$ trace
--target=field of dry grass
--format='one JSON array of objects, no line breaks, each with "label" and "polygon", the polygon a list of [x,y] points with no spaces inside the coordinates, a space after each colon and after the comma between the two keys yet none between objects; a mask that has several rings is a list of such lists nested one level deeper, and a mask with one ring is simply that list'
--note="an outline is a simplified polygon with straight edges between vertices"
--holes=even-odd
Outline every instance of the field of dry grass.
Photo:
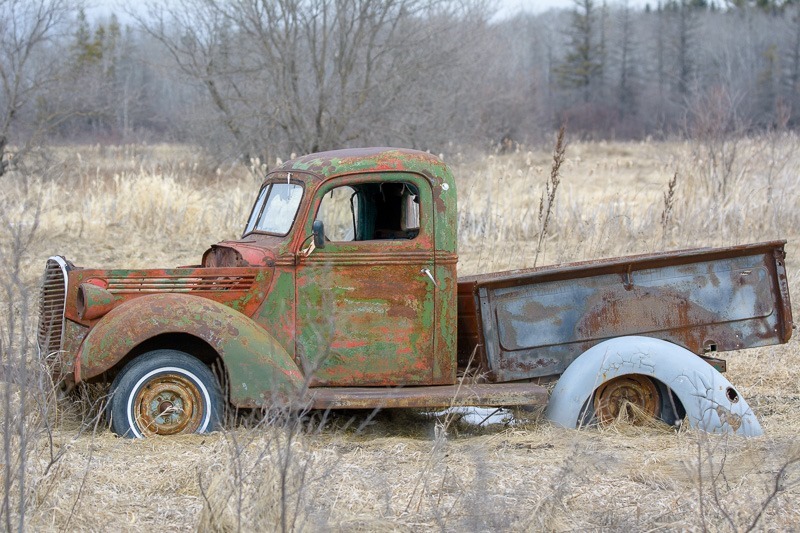
[{"label": "field of dry grass", "polygon": [[[0,465],[5,502],[0,521],[15,528],[23,511],[26,527],[35,530],[286,530],[335,531],[671,529],[708,530],[795,529],[800,521],[800,468],[790,461],[800,458],[796,437],[800,426],[800,342],[796,337],[787,345],[728,354],[729,376],[759,416],[767,436],[752,440],[653,426],[574,431],[555,428],[530,414],[508,424],[479,427],[413,412],[386,412],[371,418],[359,413],[336,413],[302,428],[289,424],[267,427],[241,422],[212,435],[138,441],[120,439],[82,413],[82,404],[46,404],[47,432],[40,398],[33,392],[23,396],[11,386],[1,388],[16,413],[25,405],[23,416],[0,417],[29,428],[25,447],[4,427],[5,449],[25,451],[24,486],[20,486],[19,456],[7,452]],[[144,267],[195,264],[210,243],[239,236],[258,187],[261,163],[254,161],[250,171],[235,165],[217,168],[197,149],[182,146],[62,147],[43,171],[30,180],[3,178],[2,276],[19,262],[19,280],[4,280],[3,349],[26,353],[22,331],[35,328],[24,300],[35,298],[37,281],[47,256],[60,253],[81,266]],[[733,244],[787,238],[789,283],[796,296],[800,282],[800,139],[777,135],[737,142],[730,166],[731,148],[683,143],[570,143],[539,264],[686,247]],[[550,172],[551,151],[547,147],[500,155],[444,154],[458,176],[461,274],[531,266],[540,229],[539,202]],[[15,245],[13,238],[36,229],[28,246]],[[666,200],[670,180],[677,174],[672,199]]]}]

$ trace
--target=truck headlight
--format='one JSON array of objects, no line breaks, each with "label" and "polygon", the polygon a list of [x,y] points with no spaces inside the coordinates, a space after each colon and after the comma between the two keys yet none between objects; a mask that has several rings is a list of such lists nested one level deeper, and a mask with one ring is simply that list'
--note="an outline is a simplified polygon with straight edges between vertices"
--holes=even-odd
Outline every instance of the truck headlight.
[{"label": "truck headlight", "polygon": [[78,315],[81,320],[92,320],[100,317],[107,313],[115,306],[116,300],[115,296],[107,290],[91,283],[83,283],[78,286],[77,301],[77,306]]}]

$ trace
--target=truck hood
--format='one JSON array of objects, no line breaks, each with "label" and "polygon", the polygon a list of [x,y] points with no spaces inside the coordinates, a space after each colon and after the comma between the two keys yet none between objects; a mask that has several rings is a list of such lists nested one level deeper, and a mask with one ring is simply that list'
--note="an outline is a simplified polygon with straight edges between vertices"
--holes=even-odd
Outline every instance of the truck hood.
[{"label": "truck hood", "polygon": [[212,246],[203,254],[202,267],[245,267],[249,266],[262,267],[274,267],[276,254],[271,249],[258,245],[253,242],[233,241],[223,241]]}]

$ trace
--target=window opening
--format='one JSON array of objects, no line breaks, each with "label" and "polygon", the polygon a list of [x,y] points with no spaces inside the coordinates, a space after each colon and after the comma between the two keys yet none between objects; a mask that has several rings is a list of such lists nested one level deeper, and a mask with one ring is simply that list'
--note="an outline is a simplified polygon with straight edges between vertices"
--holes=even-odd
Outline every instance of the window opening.
[{"label": "window opening", "polygon": [[380,182],[336,187],[323,197],[317,216],[325,225],[326,237],[331,241],[353,241],[403,239],[415,239],[419,233],[420,225],[419,190],[416,185],[405,182]]}]

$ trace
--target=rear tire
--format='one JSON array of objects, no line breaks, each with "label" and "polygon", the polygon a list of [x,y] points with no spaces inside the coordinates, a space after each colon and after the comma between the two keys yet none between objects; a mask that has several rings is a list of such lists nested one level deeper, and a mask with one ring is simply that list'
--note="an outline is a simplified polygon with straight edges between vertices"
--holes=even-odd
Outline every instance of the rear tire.
[{"label": "rear tire", "polygon": [[661,410],[662,400],[657,385],[649,377],[638,374],[629,374],[614,378],[602,384],[594,391],[593,398],[595,417],[601,425],[607,425],[620,418],[631,421],[635,425],[640,425],[643,421],[642,417],[657,418]]},{"label": "rear tire", "polygon": [[606,426],[620,419],[629,421],[632,425],[641,425],[649,418],[656,419],[672,426],[678,426],[686,413],[680,401],[668,387],[656,379],[640,374],[626,374],[612,379],[595,389],[582,410],[578,422],[578,426]]},{"label": "rear tire", "polygon": [[112,383],[110,405],[112,431],[121,436],[131,438],[211,432],[218,427],[221,416],[221,395],[217,381],[208,367],[192,356],[176,350],[156,350],[141,355],[126,365]]}]

